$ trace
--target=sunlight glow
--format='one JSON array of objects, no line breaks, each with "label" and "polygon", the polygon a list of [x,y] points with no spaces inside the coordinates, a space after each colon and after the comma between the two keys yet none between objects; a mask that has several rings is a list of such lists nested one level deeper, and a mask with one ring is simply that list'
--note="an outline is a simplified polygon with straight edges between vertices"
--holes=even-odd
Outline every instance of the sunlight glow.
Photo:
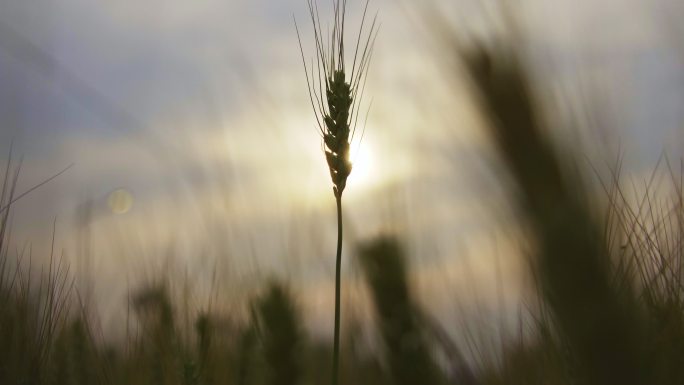
[{"label": "sunlight glow", "polygon": [[376,182],[377,177],[373,164],[373,150],[370,142],[366,140],[359,144],[355,142],[351,147],[350,152],[350,156],[352,163],[352,171],[349,177],[348,185],[349,185],[354,189],[367,189]]}]

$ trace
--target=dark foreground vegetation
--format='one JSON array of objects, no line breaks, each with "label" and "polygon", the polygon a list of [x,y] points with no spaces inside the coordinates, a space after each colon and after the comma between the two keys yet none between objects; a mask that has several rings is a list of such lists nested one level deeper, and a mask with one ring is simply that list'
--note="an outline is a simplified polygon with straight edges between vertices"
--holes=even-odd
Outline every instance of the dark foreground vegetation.
[{"label": "dark foreground vegetation", "polygon": [[[672,174],[672,191],[665,199],[648,188],[636,206],[628,204],[619,181],[619,166],[605,186],[602,205],[589,193],[573,159],[561,158],[546,134],[549,130],[533,98],[534,87],[515,57],[500,49],[480,48],[465,53],[463,62],[502,162],[515,182],[510,194],[532,243],[529,267],[537,288],[538,305],[520,310],[525,314],[520,333],[504,340],[499,358],[465,357],[441,326],[422,310],[413,297],[401,242],[389,236],[359,245],[356,251],[373,304],[378,353],[361,354],[354,349],[355,339],[353,328],[347,328],[340,353],[340,382],[344,384],[684,384],[684,295],[683,287],[684,217],[681,176]],[[9,249],[9,225],[16,175],[9,164],[4,175],[0,209],[0,384],[143,384],[147,385],[196,384],[276,385],[323,384],[330,380],[332,347],[307,335],[295,296],[285,284],[272,281],[249,304],[248,318],[230,323],[211,313],[200,314],[189,329],[180,320],[174,303],[164,283],[133,294],[128,305],[141,330],[118,348],[104,346],[73,283],[68,266],[55,254],[41,274],[31,274],[24,252]]]}]

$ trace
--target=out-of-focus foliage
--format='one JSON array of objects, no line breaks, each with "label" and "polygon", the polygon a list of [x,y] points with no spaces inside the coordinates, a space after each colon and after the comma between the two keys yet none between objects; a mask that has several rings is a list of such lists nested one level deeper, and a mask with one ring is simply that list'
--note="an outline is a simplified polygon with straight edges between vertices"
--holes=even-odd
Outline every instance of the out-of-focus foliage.
[{"label": "out-of-focus foliage", "polygon": [[420,312],[413,301],[407,281],[407,272],[400,246],[394,239],[381,238],[361,248],[360,256],[375,305],[378,328],[385,346],[385,353],[391,375],[395,384],[406,385],[419,383],[432,384],[440,383],[439,373],[433,361],[422,330]]}]

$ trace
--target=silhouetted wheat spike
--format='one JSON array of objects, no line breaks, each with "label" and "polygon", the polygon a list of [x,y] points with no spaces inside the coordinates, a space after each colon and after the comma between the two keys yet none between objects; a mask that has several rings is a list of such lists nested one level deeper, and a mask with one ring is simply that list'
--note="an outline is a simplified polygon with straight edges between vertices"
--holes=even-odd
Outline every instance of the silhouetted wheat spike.
[{"label": "silhouetted wheat spike", "polygon": [[321,26],[317,4],[312,0],[307,0],[310,15],[314,30],[314,37],[316,56],[316,65],[312,64],[308,68],[304,55],[298,28],[295,21],[310,100],[314,111],[319,132],[323,142],[325,155],[333,184],[333,190],[337,205],[338,235],[336,262],[335,316],[333,358],[332,383],[337,384],[339,356],[340,304],[341,280],[342,222],[341,197],[352,169],[350,158],[350,144],[353,140],[366,80],[367,71],[377,32],[376,24],[377,18],[376,14],[361,47],[369,0],[366,1],[355,49],[351,72],[345,72],[344,49],[344,35],[346,0],[333,0],[334,16],[334,24],[330,36],[324,36],[321,31]]},{"label": "silhouetted wheat spike", "polygon": [[350,109],[353,100],[351,94],[351,85],[345,81],[345,75],[343,70],[336,70],[332,78],[329,79],[329,84],[326,90],[326,95],[328,103],[329,114],[324,115],[325,131],[323,138],[326,148],[325,153],[331,176],[334,185],[333,190],[336,198],[340,198],[346,186],[346,181],[352,169],[352,165],[349,159],[349,155],[350,145],[349,141],[350,131],[348,122]]}]

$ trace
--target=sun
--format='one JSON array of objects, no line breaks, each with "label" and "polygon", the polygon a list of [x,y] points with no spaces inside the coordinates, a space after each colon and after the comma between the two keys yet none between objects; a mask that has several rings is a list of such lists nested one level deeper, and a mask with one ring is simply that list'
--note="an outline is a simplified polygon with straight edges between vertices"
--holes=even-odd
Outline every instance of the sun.
[{"label": "sun", "polygon": [[348,184],[352,190],[358,189],[363,190],[368,189],[375,181],[372,146],[370,142],[365,139],[362,143],[352,145],[350,151],[350,159],[352,163],[352,170],[348,178]]}]

